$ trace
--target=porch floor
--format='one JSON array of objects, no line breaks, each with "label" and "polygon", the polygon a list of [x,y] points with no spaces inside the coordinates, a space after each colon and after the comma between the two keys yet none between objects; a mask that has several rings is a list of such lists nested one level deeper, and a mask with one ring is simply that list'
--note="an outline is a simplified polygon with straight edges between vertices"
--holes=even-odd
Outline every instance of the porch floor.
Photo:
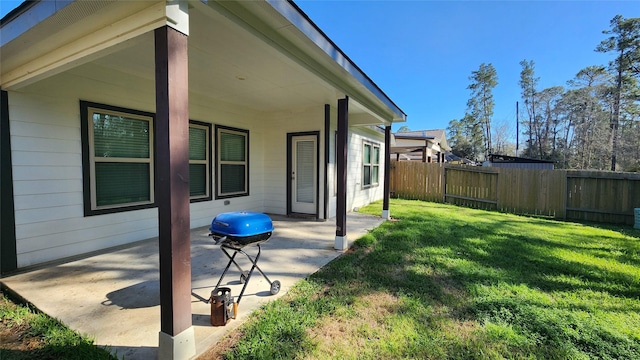
[{"label": "porch floor", "polygon": [[[131,246],[70,262],[50,266],[3,278],[2,283],[47,314],[60,320],[72,329],[94,337],[98,345],[108,346],[120,359],[157,359],[160,325],[158,243],[156,237]],[[267,302],[283,295],[299,280],[316,271],[341,253],[334,250],[335,218],[325,222],[271,215],[275,230],[268,242],[262,244],[262,254],[258,264],[271,281],[281,281],[281,291],[275,296],[270,295],[270,285],[257,270],[253,273],[238,308],[238,318],[221,327],[215,327],[210,324],[210,305],[206,302],[226,265],[228,259],[208,236],[208,226],[191,230],[192,252],[192,323],[194,328],[197,354],[201,354],[231,330],[241,325],[251,312]],[[348,240],[352,242],[381,223],[382,218],[356,213],[349,213],[347,219]],[[242,288],[239,271],[232,266],[222,284],[231,288],[231,295],[237,298]],[[242,268],[248,270],[250,263],[245,256],[238,254],[237,259]],[[243,249],[254,258],[258,247],[248,246]]]}]

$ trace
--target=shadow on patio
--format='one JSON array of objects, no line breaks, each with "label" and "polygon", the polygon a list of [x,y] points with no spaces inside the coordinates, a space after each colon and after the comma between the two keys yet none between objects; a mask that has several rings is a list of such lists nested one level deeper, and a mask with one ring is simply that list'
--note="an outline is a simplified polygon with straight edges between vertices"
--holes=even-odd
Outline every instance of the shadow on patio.
[{"label": "shadow on patio", "polygon": [[[70,262],[50,266],[3,278],[2,283],[47,314],[60,320],[71,328],[94,337],[98,345],[109,346],[114,353],[127,359],[157,359],[158,334],[160,330],[158,244],[156,238],[98,255]],[[223,327],[212,327],[209,321],[210,307],[207,301],[226,264],[228,259],[208,236],[208,226],[191,230],[192,300],[192,321],[195,331],[196,353],[201,354],[230,330],[239,326],[250,313],[268,301],[283,295],[299,280],[314,272],[338,256],[340,252],[334,250],[335,219],[325,222],[295,219],[271,215],[275,230],[270,240],[262,245],[263,252],[258,264],[272,281],[279,280],[283,289],[275,296],[270,295],[268,282],[256,271],[251,278],[238,309],[238,318]],[[350,212],[347,221],[348,238],[352,242],[381,223],[382,218]],[[232,296],[237,296],[242,288],[239,271],[232,266],[222,285],[232,288]],[[244,268],[249,268],[250,263],[243,255],[236,260]],[[252,256],[257,252],[257,247],[248,247],[244,250]]]}]

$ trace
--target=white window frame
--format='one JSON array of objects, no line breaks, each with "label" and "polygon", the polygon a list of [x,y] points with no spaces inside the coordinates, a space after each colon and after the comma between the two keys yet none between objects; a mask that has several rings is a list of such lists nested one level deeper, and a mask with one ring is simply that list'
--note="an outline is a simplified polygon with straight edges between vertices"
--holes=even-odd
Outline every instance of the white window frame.
[{"label": "white window frame", "polygon": [[[249,131],[220,125],[215,125],[216,141],[216,199],[222,199],[234,197],[249,196]],[[220,158],[220,145],[221,143],[220,138],[222,133],[245,136],[245,161],[222,161]],[[245,170],[244,178],[245,182],[243,191],[232,192],[226,193],[222,193],[222,183],[221,178],[223,175],[221,169],[223,165],[243,165]]]},{"label": "white window frame", "polygon": [[203,195],[190,196],[191,202],[206,201],[212,199],[211,192],[211,135],[211,125],[207,123],[204,123],[190,120],[189,127],[192,128],[201,129],[205,130],[206,142],[206,158],[203,160],[195,160],[189,159],[189,164],[201,164],[205,165],[205,177],[206,175],[205,184],[205,194]]},{"label": "white window frame", "polygon": [[[371,141],[363,140],[362,151],[362,188],[368,188],[375,187],[379,185],[380,166],[380,144]],[[369,162],[366,161],[365,156],[365,147],[370,147],[370,158]],[[373,169],[378,168],[378,179],[374,182],[373,176],[374,172]],[[374,160],[374,149],[378,149],[377,153],[378,155],[377,164]],[[366,175],[367,171],[368,172],[370,183],[368,184],[365,183]]]},{"label": "white window frame", "polygon": [[[154,166],[154,118],[153,114],[126,109],[105,105],[85,102],[81,102],[81,110],[85,113],[86,117],[83,121],[87,131],[87,144],[89,175],[90,207],[85,206],[85,215],[91,215],[130,210],[154,206],[154,175],[155,171]],[[121,116],[132,119],[146,121],[149,123],[149,158],[132,158],[95,156],[95,146],[93,118],[95,113],[117,116]],[[99,206],[97,205],[96,172],[96,163],[142,163],[149,164],[149,200],[134,202]]]}]

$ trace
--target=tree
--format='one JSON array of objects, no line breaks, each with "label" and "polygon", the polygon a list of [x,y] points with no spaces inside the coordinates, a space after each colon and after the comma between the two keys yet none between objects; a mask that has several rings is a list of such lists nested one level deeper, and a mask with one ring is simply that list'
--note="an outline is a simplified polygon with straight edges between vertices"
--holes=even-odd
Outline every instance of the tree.
[{"label": "tree", "polygon": [[563,142],[566,148],[563,154],[563,167],[581,169],[604,169],[609,168],[603,160],[610,156],[608,149],[603,148],[601,139],[606,139],[611,104],[610,93],[611,78],[603,66],[588,66],[577,73],[575,77],[567,82],[571,89],[564,93],[560,102],[560,116],[564,119]]},{"label": "tree", "polygon": [[624,87],[631,81],[630,77],[637,77],[640,73],[640,18],[635,18],[625,19],[620,15],[616,15],[610,22],[611,29],[602,32],[611,36],[604,40],[596,47],[596,51],[605,53],[612,52],[616,54],[615,59],[610,62],[610,69],[616,74],[616,81],[614,90],[613,111],[610,123],[611,168],[612,172],[616,170],[616,159],[618,151],[618,131],[620,123],[620,110],[622,99],[622,94]]},{"label": "tree", "polygon": [[513,133],[513,127],[511,123],[505,120],[503,120],[492,126],[493,135],[492,136],[494,147],[494,153],[501,155],[514,156],[516,147],[515,148],[515,143],[511,142],[510,140]]},{"label": "tree", "polygon": [[548,160],[557,160],[558,154],[558,134],[561,123],[561,118],[559,112],[559,103],[564,92],[564,88],[560,86],[556,86],[544,89],[536,94],[536,102],[539,106],[538,118],[537,122],[535,137],[535,141],[537,152],[537,158]]},{"label": "tree", "polygon": [[457,156],[468,159],[476,159],[476,154],[474,148],[467,138],[467,130],[463,123],[455,119],[454,119],[449,122],[447,129],[448,136],[447,134],[448,141],[451,145],[452,153]]},{"label": "tree", "polygon": [[411,131],[409,127],[405,125],[401,126],[397,131],[398,133],[405,132],[409,132]]},{"label": "tree", "polygon": [[484,147],[483,152],[486,159],[493,150],[491,135],[491,120],[493,115],[494,103],[492,91],[498,83],[497,72],[491,63],[488,64],[482,63],[477,70],[472,72],[472,75],[468,78],[472,81],[468,88],[471,92],[471,97],[467,103],[467,116],[462,120],[466,122],[465,125],[472,130],[473,135],[479,134],[480,140]]},{"label": "tree", "polygon": [[536,89],[539,79],[535,77],[535,65],[533,61],[522,60],[520,64],[522,67],[519,84],[521,88],[521,93],[525,106],[527,112],[528,118],[523,124],[525,128],[524,134],[528,135],[528,139],[525,154],[526,152],[527,157],[533,157],[534,145],[534,141],[533,137],[537,127],[536,108]]}]

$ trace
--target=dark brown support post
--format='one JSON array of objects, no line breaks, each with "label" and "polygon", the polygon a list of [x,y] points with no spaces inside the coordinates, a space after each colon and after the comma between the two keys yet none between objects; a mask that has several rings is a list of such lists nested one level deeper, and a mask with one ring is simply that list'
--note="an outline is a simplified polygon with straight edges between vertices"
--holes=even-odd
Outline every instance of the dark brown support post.
[{"label": "dark brown support post", "polygon": [[328,172],[330,152],[330,116],[331,108],[329,104],[325,104],[324,109],[325,118],[324,127],[324,207],[324,212],[323,216],[326,221],[329,217],[329,211],[328,207],[329,201],[329,187]]},{"label": "dark brown support post", "polygon": [[0,89],[0,197],[0,231],[0,275],[17,269],[17,263],[15,217],[12,166],[12,159],[9,114],[8,93]]},{"label": "dark brown support post", "polygon": [[[164,346],[169,347],[180,347],[186,338],[182,336],[177,341],[175,337],[189,329],[192,336],[191,293],[190,216],[188,150],[189,133],[188,128],[188,36],[168,26],[164,26],[155,30],[156,125],[155,132],[156,147],[155,200],[158,207],[159,225],[160,300],[161,331],[160,336],[160,354]],[[195,355],[195,344],[193,344],[193,355]],[[187,336],[186,341],[192,340]]]},{"label": "dark brown support post", "polygon": [[422,152],[422,162],[425,163],[427,162],[427,147],[425,147],[427,146],[423,147]]},{"label": "dark brown support post", "polygon": [[391,126],[385,126],[385,148],[384,171],[384,185],[383,204],[382,219],[390,219],[389,207],[390,187],[390,182],[391,142]]},{"label": "dark brown support post", "polygon": [[337,146],[337,152],[336,156],[337,170],[337,193],[336,216],[336,234],[334,246],[335,250],[347,250],[348,244],[346,226],[347,178],[348,135],[348,96],[343,99],[338,99]]}]

